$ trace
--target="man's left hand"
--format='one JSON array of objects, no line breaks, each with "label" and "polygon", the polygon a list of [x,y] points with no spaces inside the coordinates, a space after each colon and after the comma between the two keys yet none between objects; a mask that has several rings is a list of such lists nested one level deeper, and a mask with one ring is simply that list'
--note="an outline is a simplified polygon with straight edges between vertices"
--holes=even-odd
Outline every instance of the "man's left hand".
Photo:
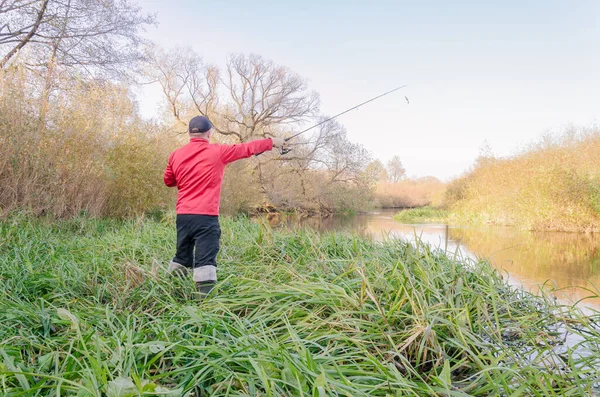
[{"label": "man's left hand", "polygon": [[273,147],[281,148],[284,147],[285,143],[285,140],[282,138],[276,137],[272,137],[274,138],[271,138],[273,145]]}]

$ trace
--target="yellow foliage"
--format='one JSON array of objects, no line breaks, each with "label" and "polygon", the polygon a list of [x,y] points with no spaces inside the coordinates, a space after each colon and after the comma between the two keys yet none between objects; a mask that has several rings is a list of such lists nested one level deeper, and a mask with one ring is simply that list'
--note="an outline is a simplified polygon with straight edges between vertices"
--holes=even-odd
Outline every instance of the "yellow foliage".
[{"label": "yellow foliage", "polygon": [[154,133],[153,127],[137,116],[134,103],[125,88],[105,83],[92,84],[64,81],[61,92],[52,97],[43,120],[40,111],[40,100],[27,90],[27,76],[18,70],[0,77],[0,182],[3,187],[0,197],[0,206],[4,211],[23,210],[39,215],[46,214],[62,217],[75,215],[84,212],[94,216],[120,216],[143,212],[151,208],[165,205],[173,196],[162,184],[162,173],[168,155],[174,144]]},{"label": "yellow foliage", "polygon": [[376,187],[375,198],[380,206],[390,208],[410,208],[427,206],[431,205],[436,206],[440,206],[442,202],[446,186],[445,184],[433,177],[427,177],[418,179],[407,179],[396,182],[378,182]]},{"label": "yellow foliage", "polygon": [[510,158],[500,159],[481,159],[470,173],[450,183],[446,197],[447,203],[458,218],[475,220],[483,222],[518,226],[526,229],[578,231],[600,231],[600,129],[589,129],[576,132],[571,130],[555,140],[546,139],[525,152]]}]

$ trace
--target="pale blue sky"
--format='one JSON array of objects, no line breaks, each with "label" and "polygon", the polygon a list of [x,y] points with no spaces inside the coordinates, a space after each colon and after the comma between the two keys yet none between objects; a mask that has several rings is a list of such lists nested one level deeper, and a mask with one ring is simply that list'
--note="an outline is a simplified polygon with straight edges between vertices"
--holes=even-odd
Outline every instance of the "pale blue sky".
[{"label": "pale blue sky", "polygon": [[[339,121],[347,128],[349,138],[364,145],[374,156],[385,162],[398,154],[410,176],[432,175],[445,180],[459,175],[471,166],[485,139],[497,156],[510,155],[547,132],[560,130],[569,124],[588,126],[600,122],[600,0],[546,1],[304,1],[242,1],[140,0],[145,12],[157,13],[159,26],[148,30],[147,36],[164,47],[190,46],[209,63],[223,65],[228,53],[256,53],[288,67],[307,79],[309,86],[320,94],[322,112],[332,115],[402,84],[408,87],[341,117]],[[149,117],[157,113],[158,89],[147,88],[141,101],[142,114]],[[411,100],[407,106],[404,95]]]}]

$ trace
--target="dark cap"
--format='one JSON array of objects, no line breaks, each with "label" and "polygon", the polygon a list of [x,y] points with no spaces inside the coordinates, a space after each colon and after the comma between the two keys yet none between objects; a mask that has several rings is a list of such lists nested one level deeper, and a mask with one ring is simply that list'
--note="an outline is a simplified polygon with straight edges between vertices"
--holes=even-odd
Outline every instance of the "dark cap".
[{"label": "dark cap", "polygon": [[203,133],[208,131],[212,128],[212,124],[210,122],[207,117],[201,116],[196,116],[191,119],[189,123],[189,133]]}]

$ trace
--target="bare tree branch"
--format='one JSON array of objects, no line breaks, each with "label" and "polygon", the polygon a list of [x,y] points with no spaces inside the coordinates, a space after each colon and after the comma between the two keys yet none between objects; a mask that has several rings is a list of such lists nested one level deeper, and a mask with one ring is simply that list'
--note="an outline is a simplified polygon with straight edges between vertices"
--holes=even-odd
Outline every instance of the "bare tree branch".
[{"label": "bare tree branch", "polygon": [[49,0],[43,0],[43,2],[37,16],[36,20],[31,29],[23,39],[11,50],[4,56],[0,62],[0,68],[4,69],[8,61],[21,49],[27,44],[36,33],[40,26],[45,14]]},{"label": "bare tree branch", "polygon": [[0,4],[0,67],[5,68],[18,51],[25,47],[29,48],[27,55],[29,64],[46,65],[52,58],[58,68],[77,73],[83,73],[92,77],[129,78],[136,70],[138,61],[143,58],[142,47],[145,43],[138,32],[145,26],[154,23],[154,17],[142,14],[140,8],[127,0],[112,1],[100,0],[39,0],[11,1],[3,0]]}]

